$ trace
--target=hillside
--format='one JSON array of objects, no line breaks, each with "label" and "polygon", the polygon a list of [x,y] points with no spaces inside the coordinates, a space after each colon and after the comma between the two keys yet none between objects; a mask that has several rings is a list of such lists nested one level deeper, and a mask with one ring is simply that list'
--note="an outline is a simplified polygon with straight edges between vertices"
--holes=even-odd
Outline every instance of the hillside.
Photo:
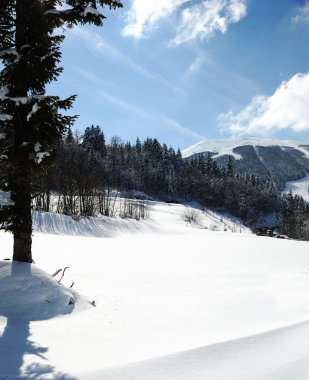
[{"label": "hillside", "polygon": [[284,192],[288,193],[286,192],[292,191],[293,194],[296,194],[302,197],[308,202],[309,202],[309,173],[307,176],[299,180],[291,181],[286,183],[286,188],[285,186]]},{"label": "hillside", "polygon": [[[152,202],[150,218],[144,222],[107,218],[78,220],[55,214],[34,214],[35,230],[33,238],[33,253],[36,264],[32,265],[21,293],[18,278],[23,278],[23,271],[11,271],[8,262],[0,261],[0,282],[6,286],[0,287],[0,379],[105,380],[182,380],[186,379],[239,380],[307,380],[309,375],[308,352],[308,294],[309,290],[308,263],[308,243],[255,236],[233,221],[212,213],[202,214],[199,210],[200,224],[190,224],[183,220],[184,211],[196,210],[186,206]],[[55,298],[56,292],[47,290],[56,286],[38,267],[50,273],[65,266],[69,267],[62,281],[63,286],[74,282],[75,305],[58,308],[68,295],[59,286],[59,298]],[[1,259],[10,256],[12,239],[9,234],[1,232]],[[24,305],[31,301],[34,306],[30,313],[24,313]],[[18,302],[13,302],[18,294]]]},{"label": "hillside", "polygon": [[281,191],[283,190],[286,182],[300,179],[305,177],[309,171],[309,142],[304,142],[289,140],[263,139],[253,138],[212,140],[204,140],[182,151],[183,158],[192,157],[199,154],[210,154],[220,165],[226,165],[229,155],[232,158],[235,172],[244,173],[250,173],[254,172],[264,179],[272,176]]}]

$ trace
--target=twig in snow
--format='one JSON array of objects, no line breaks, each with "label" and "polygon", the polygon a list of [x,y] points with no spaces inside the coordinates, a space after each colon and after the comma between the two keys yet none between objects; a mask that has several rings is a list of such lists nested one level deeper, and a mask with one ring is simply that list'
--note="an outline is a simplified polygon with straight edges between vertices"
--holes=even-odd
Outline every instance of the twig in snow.
[{"label": "twig in snow", "polygon": [[62,271],[62,268],[57,270],[51,275],[51,277],[55,277],[58,273]]},{"label": "twig in snow", "polygon": [[69,305],[71,305],[75,303],[75,302],[73,298],[70,298],[69,303]]},{"label": "twig in snow", "polygon": [[69,267],[65,267],[63,271],[62,275],[59,281],[58,282],[59,284],[64,276],[66,269],[70,268]]}]

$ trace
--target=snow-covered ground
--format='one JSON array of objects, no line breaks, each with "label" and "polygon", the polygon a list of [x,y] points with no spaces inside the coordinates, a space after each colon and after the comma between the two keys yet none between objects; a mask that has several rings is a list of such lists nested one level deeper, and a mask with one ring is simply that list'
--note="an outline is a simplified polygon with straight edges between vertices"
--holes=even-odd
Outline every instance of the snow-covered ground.
[{"label": "snow-covered ground", "polygon": [[[236,218],[231,218],[215,212],[208,209],[203,211],[201,206],[195,202],[191,202],[186,205],[166,203],[151,201],[146,201],[150,214],[150,218],[139,221],[127,219],[102,217],[72,218],[68,216],[54,213],[34,212],[33,218],[34,222],[34,228],[37,232],[57,234],[65,234],[70,235],[100,237],[116,237],[123,234],[130,233],[145,233],[154,232],[163,234],[174,233],[179,234],[181,230],[187,232],[189,223],[185,221],[186,217],[192,216],[195,221],[191,226],[200,229],[207,229],[215,231],[248,232],[248,229],[241,224]],[[116,213],[118,216],[118,209],[122,199],[116,199]]]},{"label": "snow-covered ground", "polygon": [[[155,203],[151,204],[150,219],[142,222],[114,219],[87,219],[75,221],[67,217],[48,214],[34,216],[36,229],[33,239],[35,265],[25,274],[23,269],[12,270],[8,261],[0,261],[0,372],[0,379],[117,380],[308,380],[309,376],[309,248],[309,243],[255,236],[234,222],[211,213],[199,215],[199,223],[191,225],[183,220],[184,206]],[[69,285],[74,281],[74,305],[61,305],[72,294],[59,285],[59,297],[54,284],[49,286],[50,278],[37,268],[50,272],[69,266],[61,283]],[[1,258],[10,257],[12,240],[10,235],[1,232]],[[26,276],[23,287],[16,279],[20,274]],[[24,309],[28,299],[31,311]],[[46,295],[46,288],[55,290]]]},{"label": "snow-covered ground", "polygon": [[291,190],[293,194],[296,194],[303,197],[308,203],[309,201],[309,173],[307,176],[299,180],[287,182],[284,191],[285,193],[289,192]]}]

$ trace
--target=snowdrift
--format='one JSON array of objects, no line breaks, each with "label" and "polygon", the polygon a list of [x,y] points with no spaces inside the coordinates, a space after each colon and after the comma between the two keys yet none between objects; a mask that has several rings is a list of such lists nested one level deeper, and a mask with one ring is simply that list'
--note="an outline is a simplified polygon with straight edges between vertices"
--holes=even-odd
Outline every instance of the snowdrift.
[{"label": "snowdrift", "polygon": [[[152,201],[148,201],[150,218],[138,221],[130,219],[123,219],[119,217],[74,217],[62,214],[33,211],[33,228],[37,232],[48,234],[108,238],[113,238],[129,234],[135,234],[156,233],[165,234],[170,233],[175,234],[186,233],[191,229],[201,229],[213,231],[246,232],[250,230],[246,227],[236,218],[213,211],[209,210],[202,210],[202,208],[198,203],[192,202],[185,204],[176,204]],[[192,211],[196,216],[196,221],[191,223],[187,223],[185,216],[187,211]]]},{"label": "snowdrift", "polygon": [[98,374],[92,373],[83,377],[84,380],[196,380],[204,379],[219,380],[303,380],[309,379],[309,362],[307,352],[309,352],[309,341],[305,337],[309,332],[309,322],[304,322],[276,330],[231,341],[224,342],[150,360],[104,371]]},{"label": "snowdrift", "polygon": [[31,264],[25,263],[6,261],[0,261],[0,315],[9,319],[13,318],[16,323],[20,321],[33,321],[46,320],[56,316],[71,313],[74,307],[74,294],[63,286],[42,270]]},{"label": "snowdrift", "polygon": [[[50,364],[29,363],[23,367],[25,355],[34,358],[41,358],[45,361],[45,355],[48,351],[48,347],[37,344],[31,340],[32,331],[31,330],[33,323],[39,323],[69,314],[74,310],[74,294],[56,281],[49,275],[35,265],[24,263],[5,261],[0,261],[0,380],[10,380],[21,379],[25,380],[34,379],[60,379],[59,375]],[[62,376],[61,380],[66,380]]]}]

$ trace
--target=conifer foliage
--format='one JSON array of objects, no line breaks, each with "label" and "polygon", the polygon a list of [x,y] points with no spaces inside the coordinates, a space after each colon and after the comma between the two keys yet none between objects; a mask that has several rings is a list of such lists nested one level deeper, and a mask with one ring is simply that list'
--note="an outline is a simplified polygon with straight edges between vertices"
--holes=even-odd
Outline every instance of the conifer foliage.
[{"label": "conifer foliage", "polygon": [[[37,211],[64,213],[75,217],[104,216],[116,216],[134,218],[138,220],[149,216],[144,212],[149,198],[170,202],[189,201],[198,201],[203,207],[223,212],[239,218],[248,226],[254,230],[268,221],[273,219],[280,231],[292,238],[309,240],[309,203],[299,196],[290,194],[282,196],[272,178],[263,179],[254,173],[239,174],[234,168],[232,156],[228,158],[226,165],[220,166],[211,156],[202,154],[183,159],[180,151],[161,143],[155,138],[148,138],[142,142],[138,137],[135,143],[123,142],[119,136],[114,136],[107,142],[100,126],[91,126],[86,128],[83,135],[73,134],[70,129],[58,147],[57,158],[40,182],[40,189],[33,201]],[[120,194],[126,199],[120,212],[115,208],[116,197]],[[141,206],[136,214],[132,208],[133,204]]]},{"label": "conifer foliage", "polygon": [[75,99],[74,95],[66,99],[61,99],[57,96],[47,95],[45,89],[47,84],[56,80],[63,70],[59,65],[61,57],[60,45],[65,36],[56,33],[64,27],[73,27],[78,24],[91,24],[101,26],[105,17],[101,12],[105,6],[114,9],[122,6],[121,2],[114,0],[1,0],[0,15],[0,56],[3,66],[0,75],[0,190],[9,192],[12,200],[0,210],[0,221],[2,227],[14,234],[14,246],[13,259],[19,261],[32,262],[31,245],[32,224],[31,215],[31,199],[35,191],[34,177],[39,177],[53,157],[54,149],[66,130],[74,121],[76,117],[63,115],[60,111],[69,109]]}]

